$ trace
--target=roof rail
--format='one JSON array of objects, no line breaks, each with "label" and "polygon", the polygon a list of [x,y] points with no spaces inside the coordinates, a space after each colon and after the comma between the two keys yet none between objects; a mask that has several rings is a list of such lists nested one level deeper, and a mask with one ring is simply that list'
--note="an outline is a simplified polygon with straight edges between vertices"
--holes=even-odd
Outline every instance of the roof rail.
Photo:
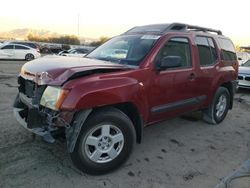
[{"label": "roof rail", "polygon": [[175,30],[184,31],[182,30],[186,31],[184,30],[189,31],[187,30],[192,31],[196,31],[211,32],[219,34],[217,35],[222,35],[222,32],[220,30],[216,30],[214,29],[208,28],[197,26],[185,24],[179,23],[173,23],[171,24],[167,27],[166,31]]}]

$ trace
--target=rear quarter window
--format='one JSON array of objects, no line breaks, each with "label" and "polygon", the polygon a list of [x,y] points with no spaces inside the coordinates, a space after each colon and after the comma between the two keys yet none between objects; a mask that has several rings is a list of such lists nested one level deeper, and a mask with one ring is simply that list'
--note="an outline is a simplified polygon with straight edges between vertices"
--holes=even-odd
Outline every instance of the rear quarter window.
[{"label": "rear quarter window", "polygon": [[15,45],[15,49],[25,50],[29,50],[30,49],[24,46]]},{"label": "rear quarter window", "polygon": [[237,60],[237,58],[234,46],[232,42],[228,39],[222,38],[217,39],[219,40],[219,42],[222,52],[222,59],[228,61],[232,61]]}]

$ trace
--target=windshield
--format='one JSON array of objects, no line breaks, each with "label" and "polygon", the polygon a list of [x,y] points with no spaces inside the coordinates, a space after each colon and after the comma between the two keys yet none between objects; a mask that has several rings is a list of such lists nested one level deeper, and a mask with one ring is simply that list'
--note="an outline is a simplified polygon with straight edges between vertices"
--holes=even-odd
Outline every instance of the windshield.
[{"label": "windshield", "polygon": [[249,60],[245,62],[242,66],[246,67],[250,67],[250,60]]},{"label": "windshield", "polygon": [[120,36],[113,38],[96,49],[86,56],[88,58],[92,58],[101,60],[110,61],[116,63],[124,64],[128,65],[139,66],[139,65],[142,60],[147,54],[151,49],[155,43],[160,37],[161,36],[153,35],[127,35],[125,36]]}]

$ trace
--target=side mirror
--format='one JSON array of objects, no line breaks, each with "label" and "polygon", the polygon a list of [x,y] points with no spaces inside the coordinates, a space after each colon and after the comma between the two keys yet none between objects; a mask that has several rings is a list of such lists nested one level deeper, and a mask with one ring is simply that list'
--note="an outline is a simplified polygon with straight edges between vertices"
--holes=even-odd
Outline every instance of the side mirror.
[{"label": "side mirror", "polygon": [[180,67],[182,65],[181,62],[181,57],[179,56],[167,56],[165,57],[158,62],[158,70],[164,70],[170,68]]}]

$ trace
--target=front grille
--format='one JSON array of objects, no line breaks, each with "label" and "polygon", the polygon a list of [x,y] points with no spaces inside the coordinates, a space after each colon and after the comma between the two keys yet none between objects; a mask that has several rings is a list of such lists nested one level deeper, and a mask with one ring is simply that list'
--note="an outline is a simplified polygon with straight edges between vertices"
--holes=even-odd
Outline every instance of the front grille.
[{"label": "front grille", "polygon": [[39,103],[43,93],[46,88],[46,85],[41,85],[43,86],[38,85],[37,86],[35,82],[28,80],[26,80],[20,76],[18,79],[19,87],[19,92],[20,92],[26,95],[27,97],[32,98],[32,100],[33,104],[37,104]]},{"label": "front grille", "polygon": [[246,79],[244,80],[250,81],[250,77],[248,76],[244,78]]},{"label": "front grille", "polygon": [[249,76],[244,76],[238,75],[238,80],[243,80],[250,81],[250,76],[248,75]]},{"label": "front grille", "polygon": [[19,92],[20,92],[26,95],[27,97],[32,98],[34,96],[35,84],[35,83],[29,80],[25,80],[25,79],[21,77],[20,76],[18,80],[19,86]]},{"label": "front grille", "polygon": [[243,80],[243,76],[238,76],[239,81],[240,80]]}]

